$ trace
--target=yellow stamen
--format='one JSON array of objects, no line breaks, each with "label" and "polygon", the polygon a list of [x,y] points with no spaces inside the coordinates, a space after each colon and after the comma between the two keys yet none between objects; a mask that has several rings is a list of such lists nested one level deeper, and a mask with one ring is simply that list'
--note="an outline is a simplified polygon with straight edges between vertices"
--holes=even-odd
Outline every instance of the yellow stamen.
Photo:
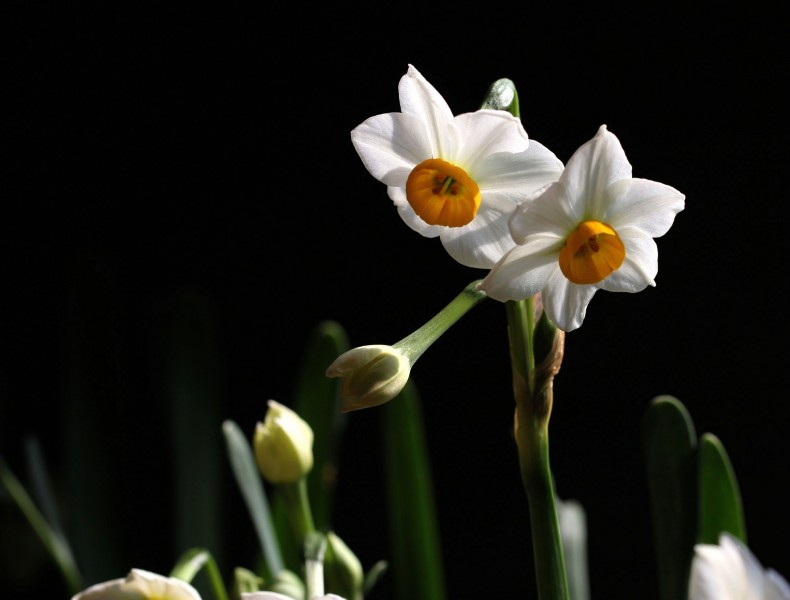
[{"label": "yellow stamen", "polygon": [[609,225],[596,221],[586,221],[581,223],[573,233],[567,238],[566,243],[560,252],[559,259],[560,268],[567,279],[576,284],[593,284],[602,280],[621,267],[625,257],[625,250],[624,245],[616,231]]},{"label": "yellow stamen", "polygon": [[409,175],[406,185],[406,191],[408,202],[421,219],[431,225],[440,225],[452,227],[459,227],[467,224],[473,220],[481,202],[479,187],[464,170],[441,159],[429,159],[417,165]]}]

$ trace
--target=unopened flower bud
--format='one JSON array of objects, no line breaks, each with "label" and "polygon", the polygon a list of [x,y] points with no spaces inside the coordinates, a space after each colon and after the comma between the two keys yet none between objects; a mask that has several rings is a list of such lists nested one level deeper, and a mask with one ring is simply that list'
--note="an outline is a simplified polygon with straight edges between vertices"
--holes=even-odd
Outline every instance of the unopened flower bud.
[{"label": "unopened flower bud", "polygon": [[263,578],[251,570],[241,567],[234,568],[233,589],[232,597],[239,598],[243,595],[241,594],[254,592],[259,590],[264,582]]},{"label": "unopened flower bud", "polygon": [[341,377],[342,411],[346,412],[379,405],[390,401],[400,393],[408,381],[411,369],[422,354],[445,332],[473,307],[486,298],[485,292],[477,290],[480,280],[471,283],[437,314],[421,327],[392,346],[386,345],[366,345],[349,350],[337,358],[326,370],[327,377]]},{"label": "unopened flower bud", "polygon": [[330,531],[326,534],[327,546],[324,564],[324,572],[327,588],[342,595],[349,600],[361,600],[363,596],[364,573],[361,563],[358,558],[346,544],[334,532]]},{"label": "unopened flower bud", "polygon": [[314,435],[310,426],[293,410],[273,400],[269,400],[265,421],[257,423],[254,436],[254,450],[259,470],[266,480],[275,484],[297,482],[311,470],[313,465],[313,454],[312,450]]},{"label": "unopened flower bud", "polygon": [[276,575],[276,579],[268,586],[268,591],[259,591],[255,593],[242,594],[242,600],[289,600],[305,598],[305,586],[303,581],[293,572],[284,568]]},{"label": "unopened flower bud", "polygon": [[391,400],[398,395],[408,381],[411,365],[409,358],[400,350],[388,345],[369,345],[355,348],[346,352],[337,358],[328,368],[325,374],[329,377],[341,377],[342,410],[345,412],[380,405]]}]

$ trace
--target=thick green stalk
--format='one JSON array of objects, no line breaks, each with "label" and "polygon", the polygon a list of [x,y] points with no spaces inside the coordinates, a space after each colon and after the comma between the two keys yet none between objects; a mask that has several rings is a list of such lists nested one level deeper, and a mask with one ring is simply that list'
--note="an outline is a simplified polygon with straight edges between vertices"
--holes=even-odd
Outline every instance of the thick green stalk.
[{"label": "thick green stalk", "polygon": [[531,429],[528,434],[524,433],[529,425],[519,416],[519,451],[522,481],[528,498],[534,557],[538,589],[538,597],[542,600],[569,600],[567,577],[562,546],[554,489],[549,461],[548,430]]},{"label": "thick green stalk", "polygon": [[531,397],[531,375],[534,370],[533,334],[534,330],[534,312],[532,298],[521,301],[511,301],[506,303],[511,360],[514,376],[518,375],[529,387],[522,391],[515,390],[517,402],[520,397]]},{"label": "thick green stalk", "polygon": [[558,331],[555,349],[536,368],[533,344],[534,318],[532,300],[506,303],[516,409],[515,430],[522,481],[527,495],[539,600],[570,600],[554,489],[550,465],[548,426],[553,397],[552,384],[562,356],[562,333]]},{"label": "thick green stalk", "polygon": [[302,477],[300,480],[294,483],[283,483],[278,486],[284,496],[286,512],[297,540],[298,547],[304,549],[306,541],[309,535],[315,532],[315,528],[310,505],[307,488],[306,478]]}]

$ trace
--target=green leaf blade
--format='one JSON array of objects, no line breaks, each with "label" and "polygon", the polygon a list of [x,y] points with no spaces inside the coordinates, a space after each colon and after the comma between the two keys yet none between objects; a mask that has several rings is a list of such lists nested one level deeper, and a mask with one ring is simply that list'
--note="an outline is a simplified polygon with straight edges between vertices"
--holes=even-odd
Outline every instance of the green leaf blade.
[{"label": "green leaf blade", "polygon": [[173,462],[173,483],[174,505],[173,517],[174,549],[179,553],[184,547],[211,547],[215,560],[223,561],[220,496],[215,491],[221,488],[222,470],[222,439],[216,424],[220,422],[221,390],[221,353],[219,349],[219,333],[214,306],[201,291],[186,290],[159,305],[154,320],[154,355],[163,400],[169,411],[171,454]]},{"label": "green leaf blade", "polygon": [[256,531],[264,558],[265,575],[266,579],[274,579],[283,569],[283,560],[274,528],[268,502],[260,475],[249,443],[235,422],[226,419],[222,427],[226,442],[227,450],[232,469]]},{"label": "green leaf blade", "polygon": [[719,439],[711,433],[705,433],[700,437],[699,454],[699,522],[697,542],[718,545],[720,533],[727,531],[746,544],[747,540],[741,495],[736,477],[728,455]]},{"label": "green leaf blade", "polygon": [[413,383],[409,381],[401,393],[383,408],[384,434],[383,438],[386,470],[387,496],[390,500],[390,532],[392,547],[391,569],[394,576],[396,600],[444,600],[446,594],[443,562],[434,497],[419,396]]},{"label": "green leaf blade", "polygon": [[230,600],[215,559],[209,551],[203,548],[192,548],[183,553],[171,571],[170,576],[191,583],[201,570],[205,570],[206,575],[209,586],[216,600]]},{"label": "green leaf blade", "polygon": [[686,600],[689,571],[697,529],[697,507],[696,476],[697,438],[692,420],[684,405],[673,396],[658,396],[652,400],[642,423],[642,439],[651,512],[660,600]]},{"label": "green leaf blade", "polygon": [[63,577],[69,593],[76,594],[83,587],[83,578],[78,568],[72,551],[66,539],[59,530],[52,527],[47,521],[22,485],[0,455],[0,482],[7,490],[14,501],[25,516],[31,526],[55,562]]},{"label": "green leaf blade", "polygon": [[347,415],[342,412],[337,379],[328,378],[325,373],[328,366],[341,354],[350,348],[344,328],[334,321],[322,321],[315,329],[306,347],[295,392],[294,409],[311,427],[314,433],[313,455],[314,465],[307,481],[312,513],[316,528],[327,533],[331,528],[331,515],[338,468],[337,461],[337,452],[341,437],[346,425]]}]

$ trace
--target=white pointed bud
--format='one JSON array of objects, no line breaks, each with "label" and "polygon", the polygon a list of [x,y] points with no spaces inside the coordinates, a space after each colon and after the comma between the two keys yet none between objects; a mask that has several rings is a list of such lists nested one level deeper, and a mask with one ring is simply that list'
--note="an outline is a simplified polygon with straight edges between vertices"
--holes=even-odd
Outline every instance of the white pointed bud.
[{"label": "white pointed bud", "polygon": [[259,469],[264,478],[274,484],[297,482],[311,470],[313,465],[313,443],[314,435],[310,426],[293,410],[273,400],[269,400],[267,412],[264,421],[257,423],[254,435],[254,450]]}]

